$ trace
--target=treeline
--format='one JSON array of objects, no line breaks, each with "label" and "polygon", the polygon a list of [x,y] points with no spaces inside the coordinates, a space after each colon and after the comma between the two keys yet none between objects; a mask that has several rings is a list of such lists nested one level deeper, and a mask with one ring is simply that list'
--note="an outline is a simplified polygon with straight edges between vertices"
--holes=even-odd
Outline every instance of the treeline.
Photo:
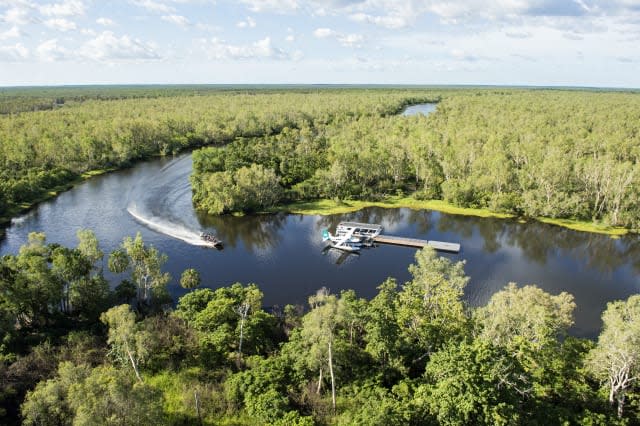
[{"label": "treeline", "polygon": [[[172,90],[156,89],[165,96],[153,98],[156,92],[147,89],[138,93],[116,88],[111,91],[97,93],[116,98],[112,100],[92,100],[68,102],[50,111],[25,112],[0,116],[0,218],[11,214],[23,203],[27,204],[38,199],[57,186],[73,180],[86,171],[123,167],[148,156],[173,154],[190,147],[212,144],[223,144],[240,137],[258,137],[280,133],[284,129],[317,128],[363,116],[394,114],[406,104],[430,99],[428,92],[401,90],[371,90],[229,91],[223,90],[207,92],[194,97],[186,87]],[[90,89],[84,89],[73,96],[93,96]],[[7,96],[0,104],[18,102],[15,97]],[[146,94],[149,98],[137,97]]]},{"label": "treeline", "polygon": [[[413,279],[399,286],[392,278],[384,281],[371,301],[360,298],[351,290],[335,294],[324,288],[309,298],[308,309],[290,305],[267,312],[262,307],[262,293],[255,284],[197,289],[207,279],[191,268],[183,272],[179,283],[189,290],[171,310],[165,287],[171,278],[161,270],[166,257],[139,238],[126,238],[118,249],[105,258],[92,232],[81,231],[76,249],[47,243],[43,234],[32,234],[18,254],[0,258],[1,387],[0,398],[3,424],[50,425],[119,425],[246,424],[300,425],[549,424],[619,425],[639,423],[640,325],[640,296],[610,303],[603,315],[603,329],[597,342],[569,337],[575,305],[571,294],[551,295],[534,286],[507,285],[482,307],[471,309],[462,300],[465,285],[464,262],[453,262],[429,249],[419,251],[409,269]],[[123,281],[111,291],[103,277],[104,264]]]},{"label": "treeline", "polygon": [[638,161],[640,150],[640,95],[633,93],[604,93],[565,91],[504,90],[446,92],[435,113],[410,117],[375,115],[356,117],[331,128],[292,133],[286,137],[268,137],[250,142],[239,140],[221,149],[207,149],[194,157],[194,200],[199,207],[212,213],[244,209],[235,202],[221,208],[210,204],[230,187],[223,178],[255,163],[271,170],[281,179],[280,202],[326,198],[375,200],[391,195],[410,194],[419,199],[443,199],[459,206],[484,208],[523,216],[579,219],[638,229],[640,225],[640,168]]}]

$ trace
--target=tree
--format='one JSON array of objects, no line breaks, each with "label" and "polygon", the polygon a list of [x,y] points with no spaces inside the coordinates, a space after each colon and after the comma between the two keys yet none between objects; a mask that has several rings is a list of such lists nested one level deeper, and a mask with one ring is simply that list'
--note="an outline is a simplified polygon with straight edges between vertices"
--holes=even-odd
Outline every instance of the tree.
[{"label": "tree", "polygon": [[26,395],[25,400],[21,407],[21,412],[23,419],[23,424],[27,425],[42,426],[53,426],[70,425],[73,423],[74,413],[69,404],[68,394],[72,385],[83,382],[89,376],[91,369],[86,365],[82,365],[76,366],[69,362],[63,362],[58,366],[57,376],[51,379],[39,382],[35,388]]},{"label": "tree", "polygon": [[420,402],[426,403],[440,424],[445,425],[471,424],[476,425],[503,425],[519,423],[520,418],[518,405],[520,396],[528,392],[523,370],[516,360],[509,357],[505,351],[479,340],[469,343],[464,342],[460,344],[451,343],[432,355],[425,372],[428,385],[421,386],[416,393]]},{"label": "tree", "polygon": [[538,287],[531,285],[520,288],[514,283],[509,283],[505,289],[494,294],[486,305],[476,310],[475,317],[481,326],[480,337],[497,346],[505,347],[511,350],[515,350],[524,344],[528,345],[531,352],[535,353],[550,345],[555,346],[559,344],[561,338],[565,337],[569,328],[573,323],[573,313],[575,306],[573,296],[565,292],[553,296]]},{"label": "tree", "polygon": [[74,384],[70,387],[68,399],[69,405],[74,412],[73,425],[115,425],[130,426],[144,425],[153,426],[164,423],[163,410],[163,396],[161,391],[143,383],[137,382],[130,375],[124,374],[119,370],[109,366],[101,366],[92,370],[90,375],[83,381]]},{"label": "tree", "polygon": [[76,235],[78,240],[78,244],[77,249],[88,259],[91,264],[95,267],[97,262],[102,260],[105,254],[100,250],[99,245],[97,238],[95,234],[92,230],[86,229],[82,229],[77,231]]},{"label": "tree", "polygon": [[410,346],[420,352],[414,362],[421,360],[440,347],[448,340],[454,338],[460,338],[466,331],[468,320],[462,300],[463,291],[469,279],[463,272],[464,261],[453,263],[447,258],[438,256],[433,248],[427,247],[416,253],[415,257],[416,263],[409,266],[409,271],[413,275],[413,279],[404,285],[397,298],[397,318],[402,333]]},{"label": "tree", "polygon": [[[335,331],[339,320],[338,301],[335,295],[330,295],[328,289],[323,287],[315,295],[309,298],[309,303],[312,309],[303,319],[302,337],[310,346],[310,356],[319,360],[326,360],[331,378],[332,402],[334,412],[336,408],[336,384],[334,372],[334,349]],[[319,372],[318,392],[322,379],[322,372],[324,368],[321,362]]]},{"label": "tree", "polygon": [[148,354],[147,342],[149,337],[147,332],[141,331],[136,323],[135,314],[131,310],[129,305],[124,304],[110,309],[101,315],[101,321],[109,327],[107,343],[111,346],[111,353],[123,365],[130,364],[134,371],[137,379],[142,383],[142,378],[139,371],[139,364],[144,361]]},{"label": "tree", "polygon": [[197,270],[192,268],[184,270],[181,276],[180,283],[181,286],[186,289],[195,289],[200,285],[201,281],[200,275]]},{"label": "tree", "polygon": [[143,241],[140,233],[137,233],[135,239],[128,237],[124,239],[120,249],[116,250],[110,255],[109,262],[109,269],[115,273],[122,273],[130,268],[132,280],[137,285],[137,292],[136,296],[138,303],[143,303],[150,304],[153,296],[160,297],[164,296],[166,291],[166,285],[171,279],[170,274],[161,272],[162,267],[167,260],[167,256],[158,252],[153,246],[146,246]]},{"label": "tree", "polygon": [[603,324],[603,329],[598,339],[597,345],[589,354],[586,365],[589,371],[604,384],[605,382],[609,392],[609,401],[611,405],[617,404],[617,412],[619,417],[623,416],[626,395],[629,390],[640,378],[640,295],[633,295],[625,301],[610,302],[602,316]]}]

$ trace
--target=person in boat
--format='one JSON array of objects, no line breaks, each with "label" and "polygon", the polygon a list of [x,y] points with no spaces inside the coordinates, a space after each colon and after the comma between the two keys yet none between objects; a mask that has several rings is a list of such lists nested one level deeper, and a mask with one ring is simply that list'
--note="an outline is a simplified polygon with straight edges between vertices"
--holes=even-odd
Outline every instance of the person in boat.
[{"label": "person in boat", "polygon": [[219,244],[222,242],[219,240],[213,235],[209,233],[204,233],[204,232],[200,234],[201,239],[207,242],[209,242],[215,245]]}]

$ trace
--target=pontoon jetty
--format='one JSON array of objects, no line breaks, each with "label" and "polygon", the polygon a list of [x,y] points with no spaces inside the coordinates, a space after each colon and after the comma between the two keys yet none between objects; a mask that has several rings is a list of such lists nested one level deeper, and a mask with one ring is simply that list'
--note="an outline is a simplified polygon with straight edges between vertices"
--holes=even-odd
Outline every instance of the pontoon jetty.
[{"label": "pontoon jetty", "polygon": [[329,241],[331,247],[342,250],[352,252],[360,250],[364,246],[371,246],[376,243],[404,246],[421,248],[427,246],[432,246],[435,250],[456,253],[460,252],[460,244],[445,242],[402,237],[387,235],[382,235],[383,227],[378,224],[373,224],[353,222],[340,222],[337,227],[335,236],[327,230],[323,230],[323,241]]}]

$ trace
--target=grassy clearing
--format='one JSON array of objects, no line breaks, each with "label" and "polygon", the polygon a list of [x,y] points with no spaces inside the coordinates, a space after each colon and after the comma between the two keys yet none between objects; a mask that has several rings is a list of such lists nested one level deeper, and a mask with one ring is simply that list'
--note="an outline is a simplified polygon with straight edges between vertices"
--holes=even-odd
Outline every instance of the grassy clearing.
[{"label": "grassy clearing", "polygon": [[625,235],[631,231],[625,228],[609,226],[597,223],[565,219],[541,218],[537,218],[538,221],[559,226],[578,231],[595,233],[606,234],[616,238]]},{"label": "grassy clearing", "polygon": [[[382,201],[370,201],[348,200],[344,201],[325,199],[303,202],[299,202],[277,207],[276,211],[286,211],[294,214],[317,215],[325,215],[349,213],[368,207],[397,208],[423,209],[444,212],[442,213],[489,218],[515,218],[515,215],[493,212],[487,209],[481,209],[458,207],[441,200],[433,200],[423,201],[408,197],[391,197]],[[536,218],[534,220],[578,231],[605,234],[617,238],[632,231],[625,228],[608,226],[601,224],[590,222],[566,219]],[[526,219],[518,218],[519,222],[526,223]]]},{"label": "grassy clearing", "polygon": [[478,209],[457,207],[453,205],[440,200],[431,200],[425,201],[419,200],[409,197],[391,197],[381,201],[371,201],[349,200],[344,201],[324,199],[305,202],[298,202],[282,206],[277,210],[284,210],[288,212],[296,214],[319,215],[325,215],[347,213],[356,211],[366,207],[399,208],[408,208],[417,210],[421,209],[434,210],[450,214],[482,217],[509,218],[514,217],[511,215],[492,212],[486,209]]}]

